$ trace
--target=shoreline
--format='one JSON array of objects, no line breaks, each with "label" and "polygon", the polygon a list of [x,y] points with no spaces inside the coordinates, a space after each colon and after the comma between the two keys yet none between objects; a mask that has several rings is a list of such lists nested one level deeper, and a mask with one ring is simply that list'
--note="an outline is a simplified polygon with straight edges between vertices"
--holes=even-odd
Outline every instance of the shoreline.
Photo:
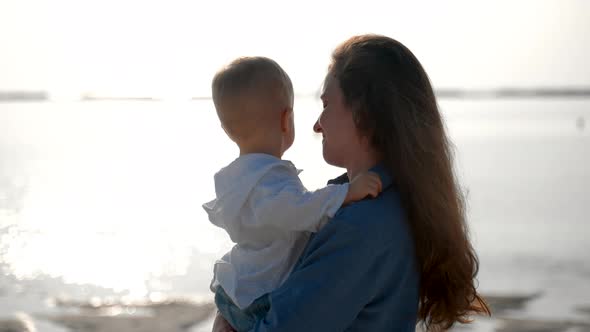
[{"label": "shoreline", "polygon": [[[130,301],[124,297],[115,300],[111,297],[102,299],[94,297],[87,300],[78,300],[59,298],[49,299],[55,309],[48,313],[20,312],[0,316],[0,331],[21,332],[42,332],[41,325],[46,322],[59,328],[55,331],[100,332],[114,331],[121,332],[176,332],[191,331],[196,332],[195,328],[205,331],[210,328],[215,310],[215,304],[210,300],[182,298],[164,298],[157,300]],[[492,310],[492,318],[475,316],[473,324],[459,324],[450,331],[486,331],[509,332],[547,331],[564,332],[574,328],[578,331],[586,332],[590,331],[590,305],[577,307],[576,310],[581,319],[564,319],[523,317],[522,311],[531,303],[544,296],[543,291],[519,294],[488,294],[484,296]]]}]

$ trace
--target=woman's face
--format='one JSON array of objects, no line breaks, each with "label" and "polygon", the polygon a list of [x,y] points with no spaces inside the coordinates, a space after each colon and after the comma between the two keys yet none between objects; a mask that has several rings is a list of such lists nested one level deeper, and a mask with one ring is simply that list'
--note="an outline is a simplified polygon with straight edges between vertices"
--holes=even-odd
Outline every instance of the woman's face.
[{"label": "woman's face", "polygon": [[354,122],[352,110],[345,103],[343,95],[338,81],[329,74],[326,79],[321,97],[323,105],[323,110],[313,128],[316,133],[321,133],[323,137],[323,156],[325,161],[329,164],[339,167],[347,167],[356,154],[355,152],[362,148],[360,136]]}]

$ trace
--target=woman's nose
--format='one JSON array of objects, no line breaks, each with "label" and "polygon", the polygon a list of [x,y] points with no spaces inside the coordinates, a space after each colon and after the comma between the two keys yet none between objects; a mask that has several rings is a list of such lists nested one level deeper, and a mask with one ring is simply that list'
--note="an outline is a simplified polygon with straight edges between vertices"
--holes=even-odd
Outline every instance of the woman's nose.
[{"label": "woman's nose", "polygon": [[322,131],[321,124],[320,126],[319,118],[317,119],[313,127],[314,132],[319,133],[323,132]]}]

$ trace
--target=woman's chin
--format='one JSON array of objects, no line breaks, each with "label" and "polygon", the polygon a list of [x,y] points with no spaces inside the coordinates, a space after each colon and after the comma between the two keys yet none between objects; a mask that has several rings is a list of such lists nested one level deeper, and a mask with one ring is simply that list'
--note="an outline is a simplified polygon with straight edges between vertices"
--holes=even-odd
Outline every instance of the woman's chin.
[{"label": "woman's chin", "polygon": [[332,165],[329,155],[326,152],[324,147],[323,154],[323,158],[325,162],[331,165]]},{"label": "woman's chin", "polygon": [[325,147],[324,146],[323,153],[323,158],[326,163],[333,166],[338,167],[343,167],[340,165],[342,164],[338,162],[336,158],[333,157],[330,153],[326,151]]}]

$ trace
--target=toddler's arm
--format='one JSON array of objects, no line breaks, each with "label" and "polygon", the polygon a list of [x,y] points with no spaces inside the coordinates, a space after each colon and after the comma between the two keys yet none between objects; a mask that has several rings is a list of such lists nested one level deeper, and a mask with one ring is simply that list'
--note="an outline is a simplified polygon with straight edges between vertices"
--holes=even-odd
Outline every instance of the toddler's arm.
[{"label": "toddler's arm", "polygon": [[288,230],[317,232],[338,210],[342,205],[363,199],[368,195],[376,197],[381,189],[381,183],[378,176],[373,173],[364,173],[355,178],[350,184],[332,185],[313,191],[309,191],[304,187],[296,173],[291,170],[284,168],[262,178],[253,193],[250,199],[251,208],[255,215],[250,221],[259,225],[270,225]]}]

